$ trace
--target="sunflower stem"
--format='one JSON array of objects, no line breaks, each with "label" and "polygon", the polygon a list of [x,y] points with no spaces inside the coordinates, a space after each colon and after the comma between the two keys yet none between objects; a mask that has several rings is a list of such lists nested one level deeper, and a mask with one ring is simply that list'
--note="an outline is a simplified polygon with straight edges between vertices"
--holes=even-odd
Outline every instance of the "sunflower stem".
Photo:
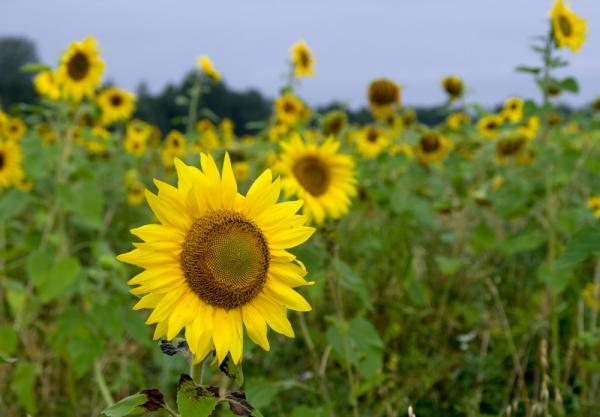
[{"label": "sunflower stem", "polygon": [[193,85],[191,89],[190,103],[188,111],[187,128],[186,130],[188,138],[189,139],[193,131],[195,124],[197,120],[198,107],[202,91],[202,82],[203,78],[202,73],[195,76]]},{"label": "sunflower stem", "polygon": [[94,375],[96,383],[100,391],[103,398],[108,406],[114,405],[114,401],[102,373],[101,365],[99,360],[96,360],[94,364]]}]

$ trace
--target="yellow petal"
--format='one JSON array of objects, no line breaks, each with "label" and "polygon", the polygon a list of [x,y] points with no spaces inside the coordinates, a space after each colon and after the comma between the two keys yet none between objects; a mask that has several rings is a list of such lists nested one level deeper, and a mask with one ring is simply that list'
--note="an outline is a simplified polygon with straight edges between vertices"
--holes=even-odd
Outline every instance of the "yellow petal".
[{"label": "yellow petal", "polygon": [[252,341],[263,348],[264,350],[269,351],[270,347],[267,335],[267,326],[265,320],[255,307],[251,304],[245,304],[242,308],[243,319],[248,335]]},{"label": "yellow petal", "polygon": [[232,327],[233,327],[227,311],[217,307],[214,311],[214,318],[213,341],[215,346],[218,364],[221,364],[226,357],[231,345],[233,331]]},{"label": "yellow petal", "polygon": [[237,184],[234,175],[230,160],[229,154],[226,152],[224,160],[222,174],[222,194],[221,192],[222,206],[224,208],[230,208],[234,206],[237,194]]},{"label": "yellow petal", "polygon": [[312,308],[308,302],[298,293],[293,289],[275,280],[268,279],[265,288],[265,292],[288,308],[297,311],[310,311]]}]

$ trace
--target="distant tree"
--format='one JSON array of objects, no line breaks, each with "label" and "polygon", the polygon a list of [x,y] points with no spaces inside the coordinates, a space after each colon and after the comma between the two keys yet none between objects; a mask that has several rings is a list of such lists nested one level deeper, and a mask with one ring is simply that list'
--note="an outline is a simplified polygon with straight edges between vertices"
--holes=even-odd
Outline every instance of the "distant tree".
[{"label": "distant tree", "polygon": [[32,41],[21,37],[0,37],[0,103],[4,108],[16,103],[31,102],[35,99],[35,95],[31,80],[31,74],[21,72],[20,68],[24,65],[38,62],[38,57],[35,45]]}]

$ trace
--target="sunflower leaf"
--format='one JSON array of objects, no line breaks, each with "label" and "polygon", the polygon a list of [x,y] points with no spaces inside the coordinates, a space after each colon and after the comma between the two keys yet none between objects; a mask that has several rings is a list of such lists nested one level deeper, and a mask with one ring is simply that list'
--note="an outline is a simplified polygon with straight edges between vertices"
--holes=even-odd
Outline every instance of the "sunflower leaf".
[{"label": "sunflower leaf", "polygon": [[157,410],[164,406],[164,401],[163,394],[157,389],[148,389],[124,398],[111,406],[103,410],[102,414],[108,417],[120,417],[138,415]]},{"label": "sunflower leaf", "polygon": [[177,402],[179,413],[181,417],[207,417],[211,415],[219,401],[218,391],[208,389],[201,386],[196,386],[190,376],[182,374],[177,389]]}]

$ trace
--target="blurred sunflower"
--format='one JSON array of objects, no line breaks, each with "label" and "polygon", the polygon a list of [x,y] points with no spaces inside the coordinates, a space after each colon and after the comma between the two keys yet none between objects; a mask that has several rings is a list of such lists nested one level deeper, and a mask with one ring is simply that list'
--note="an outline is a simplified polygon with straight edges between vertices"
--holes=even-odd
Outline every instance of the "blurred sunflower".
[{"label": "blurred sunflower", "polygon": [[597,111],[595,112],[600,112],[600,97],[598,97],[592,102],[591,106],[592,110]]},{"label": "blurred sunflower", "polygon": [[517,160],[522,160],[521,156],[523,156],[526,149],[527,138],[517,132],[513,132],[506,137],[499,140],[496,144],[496,161],[501,164],[505,163],[508,158],[514,158]]},{"label": "blurred sunflower", "polygon": [[86,139],[85,146],[89,153],[95,155],[102,155],[106,153],[107,149],[107,143],[111,140],[110,132],[106,129],[102,127],[95,127],[91,129],[91,133],[94,138],[92,139]]},{"label": "blurred sunflower", "polygon": [[358,151],[367,159],[372,159],[376,157],[389,146],[389,141],[384,131],[377,127],[373,126],[367,126],[360,131],[357,138],[357,143],[356,143]]},{"label": "blurred sunflower", "polygon": [[556,112],[552,111],[547,114],[546,118],[546,122],[547,122],[549,126],[556,126],[561,124],[562,123],[562,119],[560,114]]},{"label": "blurred sunflower", "polygon": [[276,99],[275,104],[275,111],[277,120],[284,124],[292,126],[298,123],[303,117],[305,113],[304,105],[297,97],[287,94]]},{"label": "blurred sunflower", "polygon": [[235,131],[234,133],[235,128],[234,124],[232,120],[228,118],[224,118],[221,122],[219,126],[220,131],[222,140],[224,146],[230,146],[235,137]]},{"label": "blurred sunflower", "polygon": [[391,137],[397,137],[401,135],[404,129],[404,122],[402,117],[398,114],[395,113],[387,117],[386,117],[384,121],[389,133]]},{"label": "blurred sunflower", "polygon": [[92,37],[87,37],[83,42],[72,42],[66,53],[62,56],[59,68],[56,73],[56,79],[61,87],[63,96],[68,99],[79,101],[84,97],[92,97],[96,88],[100,85],[102,75],[104,71],[104,63],[100,58],[95,39]]},{"label": "blurred sunflower", "polygon": [[173,162],[174,158],[181,158],[185,156],[187,152],[187,144],[185,136],[180,132],[176,130],[172,130],[167,134],[163,148],[161,151],[161,156],[164,167],[169,167],[173,166]]},{"label": "blurred sunflower", "polygon": [[464,85],[462,79],[458,76],[452,75],[446,77],[442,79],[441,84],[445,92],[447,93],[449,101],[453,101],[459,99],[463,95],[464,91]]},{"label": "blurred sunflower", "polygon": [[127,186],[127,193],[126,191],[127,202],[129,206],[134,207],[141,205],[144,201],[145,195],[144,197],[145,188],[144,184],[138,181],[131,181]]},{"label": "blurred sunflower", "polygon": [[417,119],[417,114],[415,110],[411,109],[407,109],[404,113],[402,117],[404,127],[409,128],[413,126],[418,120]]},{"label": "blurred sunflower", "polygon": [[294,76],[298,78],[314,76],[314,66],[315,60],[311,51],[305,42],[302,40],[294,44],[290,49],[292,63]]},{"label": "blurred sunflower", "polygon": [[25,134],[27,130],[27,128],[23,120],[17,117],[13,117],[7,116],[2,124],[3,136],[7,139],[15,142],[21,140]]},{"label": "blurred sunflower", "polygon": [[586,39],[587,24],[585,19],[580,18],[573,12],[569,6],[564,4],[563,0],[557,0],[554,5],[550,13],[552,25],[552,31],[555,42],[558,48],[562,48],[569,47],[574,54],[579,51]]},{"label": "blurred sunflower", "polygon": [[304,209],[303,213],[318,224],[322,223],[326,216],[335,219],[348,212],[350,205],[350,198],[356,194],[355,184],[354,163],[350,156],[339,153],[340,142],[332,137],[328,139],[320,145],[313,143],[304,143],[299,134],[295,134],[288,143],[282,143],[282,152],[274,169],[283,175],[282,186],[287,196],[294,195],[304,201]]},{"label": "blurred sunflower", "polygon": [[491,114],[482,117],[479,121],[477,126],[479,134],[483,137],[487,139],[495,139],[500,132],[500,128],[502,124],[502,119],[499,115]]},{"label": "blurred sunflower", "polygon": [[220,147],[219,139],[215,130],[208,130],[203,133],[201,138],[200,145],[202,151],[207,153],[211,153]]},{"label": "blurred sunflower", "polygon": [[234,174],[235,178],[240,182],[244,182],[245,181],[249,178],[250,167],[247,161],[237,161],[232,163],[232,167]]},{"label": "blurred sunflower", "polygon": [[55,143],[57,138],[57,132],[51,128],[49,124],[45,123],[37,125],[36,130],[38,135],[44,145]]},{"label": "blurred sunflower", "polygon": [[400,87],[394,82],[388,79],[378,79],[371,82],[368,89],[368,99],[373,116],[378,119],[386,118],[387,117],[394,113],[400,104]]},{"label": "blurred sunflower", "polygon": [[221,80],[221,76],[219,72],[215,68],[209,56],[203,55],[198,60],[198,65],[204,74],[210,78],[213,82],[217,83]]},{"label": "blurred sunflower", "polygon": [[446,121],[447,126],[452,130],[460,130],[464,126],[468,126],[471,122],[470,116],[465,112],[455,112],[447,116]]},{"label": "blurred sunflower", "polygon": [[523,118],[523,113],[524,101],[520,98],[512,97],[507,99],[504,103],[503,108],[501,113],[501,117],[506,121],[512,123],[516,123],[520,122]]},{"label": "blurred sunflower", "polygon": [[44,70],[37,74],[33,79],[34,87],[37,93],[42,96],[48,98],[52,100],[58,100],[60,97],[60,88],[55,75],[51,70]]},{"label": "blurred sunflower", "polygon": [[286,316],[287,310],[308,311],[312,308],[293,288],[309,284],[303,277],[306,273],[302,264],[286,250],[305,242],[314,232],[313,228],[305,226],[306,216],[294,214],[303,206],[300,201],[277,203],[281,186],[280,180],[272,180],[271,171],[267,170],[251,186],[246,196],[239,194],[229,158],[226,153],[221,174],[212,157],[201,154],[201,170],[175,160],[179,180],[177,188],[155,179],[158,195],[146,191],[147,201],[161,224],[149,224],[131,231],[145,242],[136,244],[133,251],[120,255],[117,259],[146,269],[129,281],[129,285],[139,285],[130,292],[143,296],[133,309],[153,309],[146,324],[157,324],[153,339],[165,338],[172,340],[183,329],[195,363],[200,362],[215,347],[217,362],[222,363],[229,352],[235,364],[242,360],[244,327],[251,340],[266,350],[270,349],[267,333],[267,325],[277,332],[292,338],[295,334]]},{"label": "blurred sunflower", "polygon": [[414,153],[419,161],[424,164],[434,163],[443,160],[448,154],[452,146],[452,142],[445,136],[435,131],[426,131],[421,136],[419,140],[414,147]]},{"label": "blurred sunflower", "polygon": [[587,206],[593,213],[595,217],[600,218],[600,195],[594,195],[596,196],[591,196],[587,201]]},{"label": "blurred sunflower", "polygon": [[539,117],[535,116],[530,116],[524,125],[518,128],[519,133],[525,136],[529,140],[533,140],[536,136],[539,128],[540,122]]},{"label": "blurred sunflower", "polygon": [[101,111],[101,122],[105,125],[109,125],[113,123],[129,119],[135,110],[135,98],[133,94],[121,89],[113,87],[109,87],[101,91],[97,96],[96,101]]},{"label": "blurred sunflower", "polygon": [[348,120],[347,115],[343,110],[333,110],[326,114],[321,124],[321,130],[324,136],[327,137],[332,136],[336,137],[346,128],[348,124]]},{"label": "blurred sunflower", "polygon": [[22,158],[23,160],[21,149],[18,143],[11,141],[0,141],[0,189],[9,187],[18,183],[23,177]]},{"label": "blurred sunflower", "polygon": [[390,146],[389,150],[391,155],[403,154],[407,159],[412,160],[414,157],[414,153],[413,148],[409,145],[405,143],[401,143],[399,144],[395,144]]},{"label": "blurred sunflower", "polygon": [[144,155],[146,151],[147,147],[147,136],[138,135],[132,134],[127,134],[124,141],[123,145],[126,152],[131,155],[138,157],[140,157]]}]

